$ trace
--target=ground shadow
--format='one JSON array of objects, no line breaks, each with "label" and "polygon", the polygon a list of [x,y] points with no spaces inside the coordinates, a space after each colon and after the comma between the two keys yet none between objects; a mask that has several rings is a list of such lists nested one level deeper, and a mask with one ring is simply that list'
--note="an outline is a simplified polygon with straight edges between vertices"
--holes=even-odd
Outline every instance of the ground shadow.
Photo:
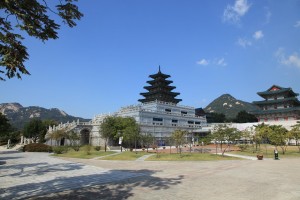
[{"label": "ground shadow", "polygon": [[[25,177],[29,176],[38,175],[43,175],[47,173],[61,171],[66,171],[77,170],[82,169],[84,165],[83,164],[75,163],[64,163],[54,164],[50,164],[46,162],[41,162],[39,163],[22,164],[8,165],[4,165],[0,166],[0,170],[10,170],[14,173],[9,173],[4,175],[0,174],[0,177],[11,176]],[[31,170],[26,170],[26,171],[23,169],[27,169],[30,168],[34,168]]]},{"label": "ground shadow", "polygon": [[3,199],[46,199],[50,200],[55,199],[111,199],[115,200],[124,199],[134,196],[133,189],[137,187],[146,188],[152,190],[165,190],[175,185],[180,184],[184,176],[180,176],[172,178],[163,178],[152,176],[158,171],[148,170],[110,170],[102,173],[103,174],[98,174],[70,177],[60,177],[53,180],[43,182],[24,184],[3,189],[0,189],[0,198]]}]

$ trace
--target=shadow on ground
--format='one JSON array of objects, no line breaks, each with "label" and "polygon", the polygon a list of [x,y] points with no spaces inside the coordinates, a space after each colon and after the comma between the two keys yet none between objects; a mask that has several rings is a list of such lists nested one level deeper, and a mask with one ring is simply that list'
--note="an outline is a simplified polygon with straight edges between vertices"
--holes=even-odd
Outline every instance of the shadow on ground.
[{"label": "shadow on ground", "polygon": [[125,199],[134,196],[133,189],[139,187],[155,190],[165,190],[170,188],[170,187],[181,183],[183,176],[179,176],[175,178],[161,178],[153,176],[156,172],[151,170],[138,170],[134,171],[128,170],[110,170],[101,174],[82,176],[63,178],[63,177],[48,181],[36,183],[32,183],[10,187],[5,189],[0,189],[1,199],[44,199],[86,199]]}]

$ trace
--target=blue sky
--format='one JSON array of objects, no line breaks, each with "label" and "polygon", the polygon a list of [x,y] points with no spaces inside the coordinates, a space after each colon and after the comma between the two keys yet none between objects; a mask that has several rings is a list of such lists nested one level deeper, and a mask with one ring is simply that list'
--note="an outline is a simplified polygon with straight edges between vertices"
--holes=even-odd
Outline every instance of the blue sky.
[{"label": "blue sky", "polygon": [[32,76],[23,76],[23,80],[13,79],[0,83],[0,103],[18,102],[25,106],[39,106],[47,108],[59,108],[71,115],[90,118],[97,114],[117,111],[120,107],[137,103],[141,92],[145,92],[144,87],[149,79],[148,75],[156,73],[160,64],[162,72],[171,75],[172,85],[178,87],[173,91],[182,93],[177,97],[184,100],[179,104],[197,107],[205,107],[213,100],[223,94],[228,93],[238,99],[250,102],[261,99],[256,93],[267,89],[274,84],[284,87],[292,87],[295,92],[300,93],[300,0],[294,0],[229,0],[225,1],[211,0],[191,0],[187,1],[179,0],[115,0],[103,1],[81,0],[78,4],[84,16],[75,28],[62,27],[59,32],[60,38],[43,43],[33,38],[26,38],[26,43],[31,58],[25,63]]}]

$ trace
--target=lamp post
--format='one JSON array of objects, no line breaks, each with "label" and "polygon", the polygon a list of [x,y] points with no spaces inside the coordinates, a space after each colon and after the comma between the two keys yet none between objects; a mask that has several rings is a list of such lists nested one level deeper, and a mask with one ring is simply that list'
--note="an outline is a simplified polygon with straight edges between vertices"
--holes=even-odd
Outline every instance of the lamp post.
[{"label": "lamp post", "polygon": [[119,138],[119,142],[121,153],[122,151],[122,144],[123,136],[120,135],[122,135],[121,131],[118,132]]}]

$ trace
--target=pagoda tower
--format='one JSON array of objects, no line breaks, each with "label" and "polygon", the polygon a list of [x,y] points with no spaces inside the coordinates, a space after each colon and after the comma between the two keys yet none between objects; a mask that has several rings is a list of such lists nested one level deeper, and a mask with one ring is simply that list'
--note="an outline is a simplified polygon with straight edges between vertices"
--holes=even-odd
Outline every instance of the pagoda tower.
[{"label": "pagoda tower", "polygon": [[159,69],[158,73],[150,75],[149,77],[153,79],[149,81],[146,82],[151,85],[150,86],[146,86],[143,88],[149,91],[147,92],[143,93],[139,93],[146,98],[137,100],[143,103],[149,102],[156,101],[168,102],[176,104],[183,100],[179,99],[174,98],[181,93],[173,92],[171,91],[177,87],[173,86],[169,85],[174,82],[170,80],[166,80],[171,76],[166,74],[162,73],[159,65]]},{"label": "pagoda tower", "polygon": [[281,121],[296,120],[300,119],[300,101],[296,98],[299,94],[294,92],[291,88],[285,88],[275,85],[274,85],[267,90],[262,92],[256,93],[263,98],[265,99],[261,101],[254,101],[253,104],[257,105],[261,110],[251,112],[259,119],[257,120],[261,122],[274,121]]}]

